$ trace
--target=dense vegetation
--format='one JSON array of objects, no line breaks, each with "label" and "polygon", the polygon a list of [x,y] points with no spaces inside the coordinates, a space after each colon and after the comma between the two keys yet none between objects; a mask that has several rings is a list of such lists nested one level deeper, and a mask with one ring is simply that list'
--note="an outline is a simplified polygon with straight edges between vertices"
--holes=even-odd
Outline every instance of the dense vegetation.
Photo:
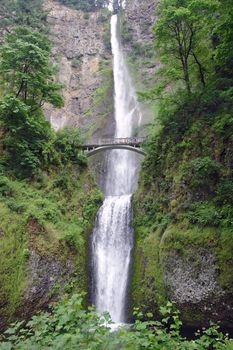
[{"label": "dense vegetation", "polygon": [[[168,260],[173,257],[173,263],[179,257],[188,265],[192,264],[197,276],[200,272],[201,258],[205,251],[211,252],[216,258],[217,279],[229,301],[232,295],[233,285],[232,272],[232,238],[233,216],[232,206],[233,182],[233,137],[233,120],[232,116],[233,100],[232,90],[233,80],[232,70],[233,44],[233,6],[231,1],[209,1],[163,0],[159,7],[159,18],[154,28],[156,51],[162,65],[157,72],[158,84],[149,91],[139,93],[143,99],[156,101],[158,114],[146,146],[148,155],[143,164],[139,189],[135,199],[135,227],[137,234],[137,245],[135,251],[135,266],[132,291],[134,304],[144,305],[145,309],[156,308],[158,304],[162,304],[172,291],[168,288],[164,275]],[[205,321],[208,316],[203,316],[203,304],[195,305],[183,305],[183,316],[191,324]],[[214,306],[217,310],[219,302],[212,299]],[[214,308],[208,315],[213,318]],[[222,320],[230,325],[232,321]],[[139,284],[143,286],[138,289]]]},{"label": "dense vegetation", "polygon": [[37,29],[44,31],[47,31],[46,14],[42,7],[43,1],[41,0],[31,0],[27,1],[23,0],[1,0],[0,13],[0,28],[9,32],[12,26],[19,25],[23,25],[28,26],[32,28]]},{"label": "dense vegetation", "polygon": [[219,331],[218,327],[214,326],[208,330],[198,331],[196,340],[189,341],[180,335],[181,322],[179,318],[179,312],[175,310],[174,304],[169,303],[160,310],[163,316],[162,322],[154,321],[141,322],[140,318],[142,315],[135,309],[135,315],[137,319],[136,324],[131,325],[131,329],[122,327],[116,332],[111,332],[108,327],[111,323],[108,315],[100,317],[90,307],[87,312],[82,306],[82,300],[80,296],[75,294],[69,299],[65,299],[58,304],[52,307],[50,312],[40,314],[35,316],[26,325],[22,322],[15,324],[5,332],[4,340],[0,345],[0,350],[11,350],[15,349],[20,350],[61,349],[106,350],[120,349],[125,350],[141,350],[145,349],[150,350],[198,350],[213,349],[211,350],[231,349],[232,343]]}]

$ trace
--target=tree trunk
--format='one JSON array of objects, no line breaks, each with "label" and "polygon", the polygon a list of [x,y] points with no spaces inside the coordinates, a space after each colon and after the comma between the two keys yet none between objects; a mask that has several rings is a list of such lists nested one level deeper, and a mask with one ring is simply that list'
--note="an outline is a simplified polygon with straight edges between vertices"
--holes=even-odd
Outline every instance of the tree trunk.
[{"label": "tree trunk", "polygon": [[197,57],[195,53],[193,51],[192,54],[196,63],[198,66],[200,77],[201,82],[204,88],[206,86],[205,77],[205,71],[203,67]]},{"label": "tree trunk", "polygon": [[191,88],[189,74],[188,61],[185,57],[183,65],[184,77],[185,82],[188,94],[192,93],[191,92]]}]

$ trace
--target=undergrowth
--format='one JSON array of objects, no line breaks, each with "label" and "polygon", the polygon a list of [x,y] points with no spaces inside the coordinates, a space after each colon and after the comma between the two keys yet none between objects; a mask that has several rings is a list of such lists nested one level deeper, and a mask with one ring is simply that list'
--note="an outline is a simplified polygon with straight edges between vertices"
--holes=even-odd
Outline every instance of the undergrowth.
[{"label": "undergrowth", "polygon": [[148,321],[140,321],[143,315],[139,310],[135,310],[134,313],[137,320],[132,325],[119,328],[116,332],[111,332],[110,328],[111,322],[109,315],[98,316],[91,306],[86,311],[82,305],[82,299],[79,295],[75,294],[69,299],[66,298],[59,303],[51,307],[50,311],[36,315],[28,322],[20,322],[12,325],[2,336],[2,341],[0,344],[0,350],[41,350],[45,349],[58,350],[58,349],[109,350],[119,349],[126,350],[167,350],[171,349],[184,350],[219,350],[232,348],[232,342],[220,331],[218,326],[211,324],[209,328],[197,332],[195,340],[188,340],[181,335],[180,331],[182,324],[179,317],[179,313],[176,309],[174,303],[168,302],[166,306],[159,310],[163,316],[161,321],[151,321],[153,314],[147,313]]}]

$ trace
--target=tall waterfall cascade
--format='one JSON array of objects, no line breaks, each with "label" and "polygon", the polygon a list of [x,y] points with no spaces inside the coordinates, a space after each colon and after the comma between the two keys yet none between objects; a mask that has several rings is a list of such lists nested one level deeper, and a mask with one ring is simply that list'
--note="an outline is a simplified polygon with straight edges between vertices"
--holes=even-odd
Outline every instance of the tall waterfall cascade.
[{"label": "tall waterfall cascade", "polygon": [[[137,175],[140,162],[140,156],[132,152],[125,150],[113,150],[109,153],[109,157],[105,190],[105,200],[97,215],[92,238],[93,287],[93,297],[98,313],[109,312],[113,322],[121,323],[126,321],[126,301],[132,250],[133,246],[132,211],[132,195],[135,190],[137,182]],[[112,15],[111,20],[111,39],[113,59],[114,85],[115,121],[116,125],[115,138],[133,137],[135,130],[140,124],[141,120],[141,114],[132,81],[125,60],[120,39],[119,21],[117,15]]]}]

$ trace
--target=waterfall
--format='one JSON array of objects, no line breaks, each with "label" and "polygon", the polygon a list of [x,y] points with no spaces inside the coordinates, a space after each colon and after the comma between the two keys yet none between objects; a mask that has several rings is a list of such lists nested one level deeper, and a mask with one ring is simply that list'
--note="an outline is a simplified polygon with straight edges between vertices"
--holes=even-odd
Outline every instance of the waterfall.
[{"label": "waterfall", "polygon": [[[97,215],[92,241],[93,283],[93,298],[98,312],[102,313],[106,311],[110,313],[111,317],[114,322],[125,322],[126,318],[126,301],[131,255],[133,244],[133,230],[131,225],[132,217],[132,195],[136,187],[140,156],[132,152],[125,150],[112,150],[109,155],[106,184],[105,189],[105,200]],[[140,124],[141,118],[140,110],[137,102],[136,95],[124,57],[121,45],[118,15],[112,15],[111,22],[111,38],[113,58],[114,86],[115,120],[116,124],[115,137],[131,137],[134,133],[134,128]]]}]

